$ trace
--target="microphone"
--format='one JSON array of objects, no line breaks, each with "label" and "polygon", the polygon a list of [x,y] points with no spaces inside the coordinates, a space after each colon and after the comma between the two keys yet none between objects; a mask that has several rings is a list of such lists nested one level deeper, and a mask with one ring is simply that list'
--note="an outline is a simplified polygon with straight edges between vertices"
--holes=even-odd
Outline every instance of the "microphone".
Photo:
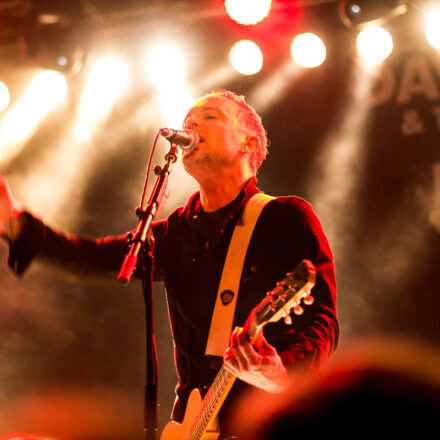
[{"label": "microphone", "polygon": [[187,151],[192,151],[196,149],[200,140],[199,135],[193,130],[175,130],[167,128],[161,128],[160,131],[161,135],[173,144],[178,145],[182,150]]}]

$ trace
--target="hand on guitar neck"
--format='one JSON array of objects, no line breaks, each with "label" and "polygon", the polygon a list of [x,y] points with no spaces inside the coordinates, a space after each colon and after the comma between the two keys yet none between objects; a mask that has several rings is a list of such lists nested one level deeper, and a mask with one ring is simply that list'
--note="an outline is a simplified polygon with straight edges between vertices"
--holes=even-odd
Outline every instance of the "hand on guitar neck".
[{"label": "hand on guitar neck", "polygon": [[236,327],[231,336],[230,346],[226,351],[224,357],[224,367],[238,378],[254,386],[270,392],[278,392],[282,390],[286,382],[287,375],[287,371],[282,361],[275,348],[267,342],[261,330],[255,341],[252,345],[246,331],[240,327]]}]

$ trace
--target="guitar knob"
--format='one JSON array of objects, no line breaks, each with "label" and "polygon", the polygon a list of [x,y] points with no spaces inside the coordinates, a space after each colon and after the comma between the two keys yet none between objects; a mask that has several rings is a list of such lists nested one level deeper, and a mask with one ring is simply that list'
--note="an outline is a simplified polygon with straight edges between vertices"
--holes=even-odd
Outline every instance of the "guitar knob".
[{"label": "guitar knob", "polygon": [[308,296],[304,298],[303,303],[304,301],[304,304],[309,306],[313,304],[314,302],[314,297],[310,295],[308,295]]},{"label": "guitar knob", "polygon": [[286,313],[284,316],[284,321],[286,325],[290,325],[292,324],[292,320],[290,316],[290,314]]},{"label": "guitar knob", "polygon": [[300,305],[296,305],[298,306],[295,306],[293,310],[296,315],[301,315],[304,311],[304,310]]}]

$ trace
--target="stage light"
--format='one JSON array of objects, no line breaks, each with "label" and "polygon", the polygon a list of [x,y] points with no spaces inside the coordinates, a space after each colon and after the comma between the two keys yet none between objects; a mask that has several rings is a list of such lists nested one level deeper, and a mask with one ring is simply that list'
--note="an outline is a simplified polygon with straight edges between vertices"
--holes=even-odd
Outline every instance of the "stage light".
[{"label": "stage light", "polygon": [[261,70],[263,63],[263,55],[257,44],[249,40],[243,40],[234,44],[230,51],[230,61],[235,70],[245,75],[251,75],[255,74]]},{"label": "stage light", "polygon": [[382,24],[395,17],[403,14],[407,12],[406,0],[339,0],[339,14],[343,23],[348,27],[357,27],[369,24]]},{"label": "stage light", "polygon": [[440,8],[434,10],[429,13],[426,26],[426,38],[430,45],[436,49],[440,51]]},{"label": "stage light", "polygon": [[185,116],[188,110],[194,102],[194,97],[187,83],[183,79],[181,82],[177,82],[166,88],[159,89],[156,96],[156,105],[160,108],[161,123],[167,126],[176,127],[180,127]]},{"label": "stage light", "polygon": [[1,111],[7,108],[9,104],[10,100],[10,94],[8,88],[4,83],[0,81],[0,111]]},{"label": "stage light", "polygon": [[268,15],[271,8],[271,0],[225,0],[225,6],[227,13],[230,17],[233,20],[240,24],[247,25],[253,25],[263,20]]},{"label": "stage light", "polygon": [[296,36],[293,40],[291,46],[291,54],[294,61],[299,65],[308,68],[316,67],[322,64],[326,57],[326,48],[322,40],[317,35],[310,33],[304,33]]},{"label": "stage light", "polygon": [[390,33],[383,28],[376,26],[369,26],[360,32],[357,38],[357,46],[359,53],[364,60],[370,64],[376,64],[387,58],[391,53],[393,49],[393,41]]},{"label": "stage light", "polygon": [[162,42],[151,48],[146,54],[145,63],[146,74],[155,87],[157,92],[156,97],[156,103],[159,108],[162,124],[173,126],[180,126],[188,108],[194,102],[192,94],[185,79],[186,69],[186,59],[184,54],[178,46],[168,42]]},{"label": "stage light", "polygon": [[68,62],[68,59],[64,56],[59,56],[57,59],[57,64],[62,67],[66,66]]},{"label": "stage light", "polygon": [[128,69],[123,61],[115,57],[109,56],[96,61],[90,71],[89,76],[82,95],[80,111],[85,120],[91,120],[96,121],[107,113],[110,109],[115,101],[126,88],[128,81]]},{"label": "stage light", "polygon": [[56,105],[64,99],[67,93],[67,84],[63,75],[57,71],[51,70],[47,70],[39,73],[35,76],[33,83],[33,94],[31,95],[34,99],[36,105],[38,100],[44,101],[47,105],[52,107]]},{"label": "stage light", "polygon": [[158,87],[166,86],[171,83],[176,79],[180,79],[185,76],[186,68],[186,61],[184,55],[178,47],[167,43],[163,43],[154,47],[147,53],[145,66],[148,77]]}]

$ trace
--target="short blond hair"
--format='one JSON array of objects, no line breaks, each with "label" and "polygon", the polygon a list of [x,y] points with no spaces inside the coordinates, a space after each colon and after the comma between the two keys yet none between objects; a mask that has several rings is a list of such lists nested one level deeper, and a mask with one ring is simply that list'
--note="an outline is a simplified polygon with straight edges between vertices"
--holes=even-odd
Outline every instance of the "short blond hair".
[{"label": "short blond hair", "polygon": [[255,174],[268,154],[268,146],[267,133],[263,126],[261,118],[254,108],[247,103],[243,95],[238,95],[228,90],[222,89],[216,89],[211,92],[211,94],[219,95],[228,99],[236,103],[239,109],[238,114],[238,120],[241,127],[244,127],[243,131],[246,135],[257,136],[260,140],[260,148],[257,150],[250,156],[249,161],[251,168]]}]

